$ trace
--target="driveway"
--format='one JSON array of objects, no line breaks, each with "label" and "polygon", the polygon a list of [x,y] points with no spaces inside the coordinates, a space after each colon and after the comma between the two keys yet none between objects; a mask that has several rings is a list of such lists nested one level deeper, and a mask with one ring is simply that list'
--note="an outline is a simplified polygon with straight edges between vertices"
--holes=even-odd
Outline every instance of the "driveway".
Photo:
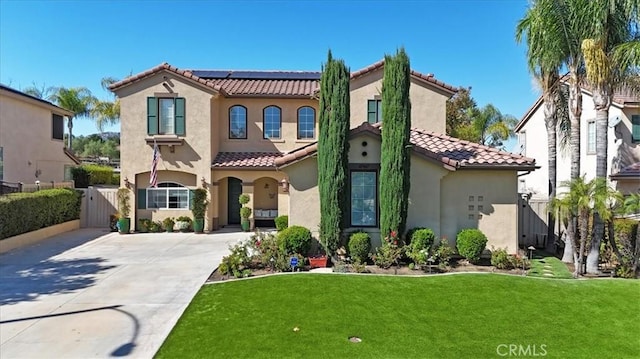
[{"label": "driveway", "polygon": [[51,238],[40,244],[16,250],[0,255],[0,357],[5,358],[101,358],[114,357],[151,358],[159,348],[193,297],[228,250],[229,245],[249,235],[244,233],[222,233],[210,234],[172,233],[121,235],[97,229],[82,229]]}]

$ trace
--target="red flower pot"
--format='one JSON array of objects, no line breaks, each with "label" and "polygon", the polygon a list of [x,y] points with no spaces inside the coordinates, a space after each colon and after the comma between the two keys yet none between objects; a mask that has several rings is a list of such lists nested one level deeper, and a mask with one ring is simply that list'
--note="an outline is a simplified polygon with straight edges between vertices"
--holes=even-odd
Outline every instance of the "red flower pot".
[{"label": "red flower pot", "polygon": [[310,267],[313,268],[324,268],[328,266],[328,259],[330,259],[326,256],[322,256],[318,257],[310,257],[309,259]]}]

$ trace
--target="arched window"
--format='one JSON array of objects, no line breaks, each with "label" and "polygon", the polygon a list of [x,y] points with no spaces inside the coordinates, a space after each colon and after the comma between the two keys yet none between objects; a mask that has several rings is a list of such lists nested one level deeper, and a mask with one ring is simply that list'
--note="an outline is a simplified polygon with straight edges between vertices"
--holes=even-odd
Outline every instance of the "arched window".
[{"label": "arched window", "polygon": [[315,139],[315,110],[311,107],[306,106],[298,109],[298,132],[297,139]]},{"label": "arched window", "polygon": [[158,188],[147,188],[146,192],[146,209],[189,209],[190,195],[189,189],[178,183],[170,182],[163,182],[158,184]]},{"label": "arched window", "polygon": [[281,109],[276,106],[269,106],[263,109],[263,130],[265,139],[281,139]]},{"label": "arched window", "polygon": [[247,139],[247,110],[244,106],[236,105],[229,108],[229,139]]}]

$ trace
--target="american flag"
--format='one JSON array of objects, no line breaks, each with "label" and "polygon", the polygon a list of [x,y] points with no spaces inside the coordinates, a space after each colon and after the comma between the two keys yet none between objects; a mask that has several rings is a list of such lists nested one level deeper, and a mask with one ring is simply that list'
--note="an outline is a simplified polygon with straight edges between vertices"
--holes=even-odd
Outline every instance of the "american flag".
[{"label": "american flag", "polygon": [[150,181],[149,183],[151,187],[156,187],[157,189],[157,183],[158,177],[157,170],[158,162],[160,155],[159,149],[156,142],[154,140],[154,146],[153,155],[152,166],[151,170]]}]

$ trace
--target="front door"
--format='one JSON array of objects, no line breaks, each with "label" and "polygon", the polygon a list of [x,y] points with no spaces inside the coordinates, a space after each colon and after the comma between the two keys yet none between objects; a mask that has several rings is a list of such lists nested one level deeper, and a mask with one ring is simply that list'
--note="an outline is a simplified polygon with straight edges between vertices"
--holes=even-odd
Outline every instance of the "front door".
[{"label": "front door", "polygon": [[229,177],[228,180],[228,224],[240,224],[240,210],[241,206],[239,202],[239,197],[242,193],[242,182],[240,179]]}]

